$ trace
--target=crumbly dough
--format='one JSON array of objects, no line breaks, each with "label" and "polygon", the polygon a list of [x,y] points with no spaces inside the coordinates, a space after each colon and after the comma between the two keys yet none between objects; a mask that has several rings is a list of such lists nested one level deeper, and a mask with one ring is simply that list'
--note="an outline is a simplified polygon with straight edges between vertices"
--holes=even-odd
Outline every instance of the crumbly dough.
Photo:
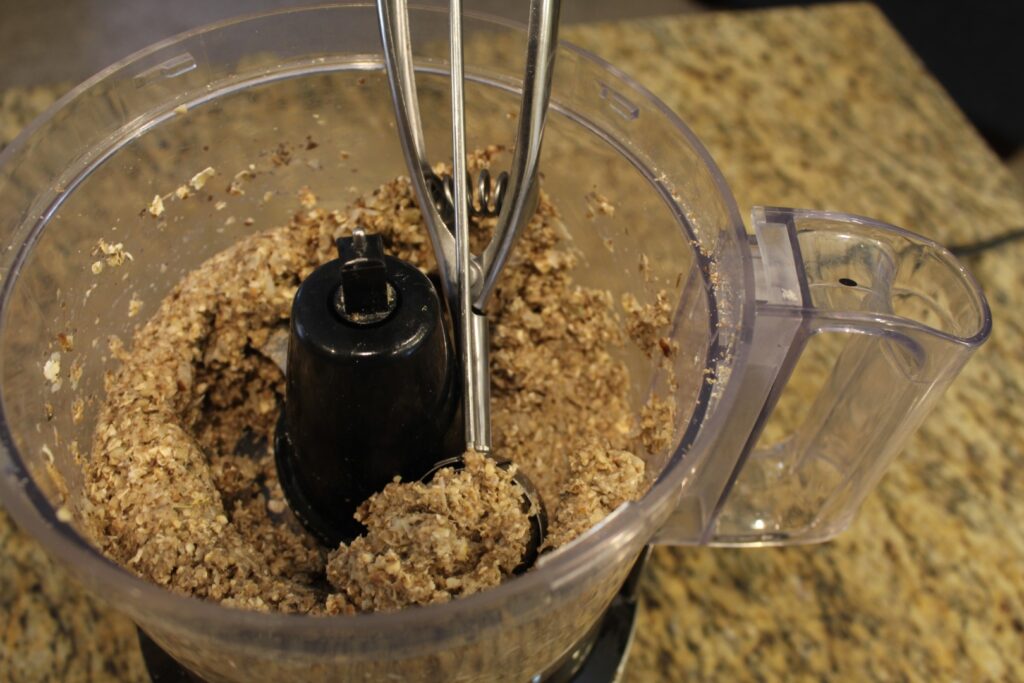
[{"label": "crumbly dough", "polygon": [[329,611],[392,610],[408,605],[444,602],[497,584],[520,564],[530,536],[530,526],[524,506],[523,489],[514,481],[515,467],[505,470],[493,459],[471,451],[465,455],[465,468],[459,471],[444,467],[427,483],[392,483],[366,501],[355,515],[368,529],[366,534],[332,552],[327,565],[327,580],[342,594],[333,596]]},{"label": "crumbly dough", "polygon": [[610,450],[592,444],[570,455],[570,474],[561,495],[551,532],[546,536],[545,547],[556,548],[576,538],[624,503],[639,498],[644,491],[644,461],[627,451]]},{"label": "crumbly dough", "polygon": [[660,349],[666,356],[671,354],[665,346],[671,343],[664,337],[669,326],[672,309],[669,303],[667,291],[662,290],[657,293],[655,301],[642,306],[634,295],[628,292],[622,295],[622,304],[627,316],[626,328],[631,340],[639,346],[649,358]]},{"label": "crumbly dough", "polygon": [[[388,252],[429,271],[434,259],[408,179],[397,178],[343,211],[325,211],[304,189],[299,210],[288,225],[252,235],[200,265],[173,289],[133,338],[129,352],[114,338],[109,346],[122,365],[106,377],[107,396],[97,424],[90,458],[83,460],[87,497],[81,512],[88,532],[107,555],[141,576],[177,592],[241,608],[317,614],[390,609],[451,599],[508,579],[522,554],[527,517],[512,501],[509,476],[488,460],[472,457],[466,471],[438,474],[432,484],[394,483],[359,508],[369,534],[339,549],[321,548],[291,517],[276,478],[270,439],[283,397],[283,378],[277,366],[259,351],[288,318],[291,300],[301,280],[334,255],[334,239],[358,227],[382,234]],[[494,447],[502,459],[511,459],[539,490],[551,520],[547,548],[567,543],[622,502],[641,496],[644,486],[638,427],[630,409],[628,370],[613,354],[625,337],[610,293],[573,284],[574,255],[562,241],[557,212],[545,196],[517,246],[491,302]],[[495,222],[491,218],[475,226],[475,240],[483,244]],[[475,158],[474,165],[487,164],[493,148]]]},{"label": "crumbly dough", "polygon": [[641,410],[641,414],[639,423],[640,441],[647,453],[659,453],[671,445],[674,433],[674,424],[676,404],[675,400],[669,396],[655,396],[651,397]]}]

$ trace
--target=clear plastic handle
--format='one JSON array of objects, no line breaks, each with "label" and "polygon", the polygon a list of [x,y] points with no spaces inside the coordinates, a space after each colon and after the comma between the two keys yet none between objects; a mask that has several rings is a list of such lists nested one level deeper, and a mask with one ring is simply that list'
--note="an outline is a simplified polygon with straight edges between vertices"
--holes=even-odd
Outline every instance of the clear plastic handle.
[{"label": "clear plastic handle", "polygon": [[[757,304],[751,356],[743,380],[743,394],[708,465],[687,485],[680,508],[655,538],[662,543],[724,545],[777,545],[829,540],[849,525],[867,494],[992,327],[989,308],[976,282],[947,249],[904,230],[862,217],[819,211],[757,207],[752,214],[757,239],[751,238]],[[782,437],[765,431],[782,403],[788,416],[797,415]],[[797,366],[818,374],[815,391],[809,393],[804,383],[786,388]]]}]

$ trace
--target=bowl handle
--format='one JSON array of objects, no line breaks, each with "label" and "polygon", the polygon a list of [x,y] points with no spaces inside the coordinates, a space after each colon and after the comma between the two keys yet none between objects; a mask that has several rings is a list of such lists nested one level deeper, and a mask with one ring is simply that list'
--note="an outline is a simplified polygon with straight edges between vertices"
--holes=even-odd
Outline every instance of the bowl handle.
[{"label": "bowl handle", "polygon": [[935,243],[901,229],[866,218],[820,211],[757,207],[752,211],[756,237],[750,237],[756,285],[756,312],[750,356],[741,384],[741,395],[715,445],[685,485],[681,504],[655,538],[662,543],[730,546],[795,544],[829,540],[848,526],[868,493],[972,354],[988,336],[992,324],[988,306],[976,282],[950,252]]}]

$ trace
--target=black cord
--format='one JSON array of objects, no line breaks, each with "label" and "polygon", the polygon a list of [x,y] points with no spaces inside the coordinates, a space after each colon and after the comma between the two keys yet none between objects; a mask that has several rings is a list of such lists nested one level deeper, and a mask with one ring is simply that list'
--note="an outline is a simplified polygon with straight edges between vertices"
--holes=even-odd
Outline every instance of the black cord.
[{"label": "black cord", "polygon": [[959,257],[964,257],[973,256],[1007,243],[1019,240],[1024,238],[1024,227],[1010,230],[987,239],[975,242],[958,245],[954,245],[949,247],[950,252]]}]

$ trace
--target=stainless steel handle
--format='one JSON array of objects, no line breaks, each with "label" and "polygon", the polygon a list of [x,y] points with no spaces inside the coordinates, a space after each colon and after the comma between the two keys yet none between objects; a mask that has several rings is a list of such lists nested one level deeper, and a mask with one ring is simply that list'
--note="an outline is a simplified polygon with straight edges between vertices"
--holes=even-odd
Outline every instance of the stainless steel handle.
[{"label": "stainless steel handle", "polygon": [[483,452],[491,450],[488,328],[484,312],[488,299],[522,229],[536,210],[539,193],[537,172],[554,67],[560,0],[531,0],[524,90],[506,201],[502,204],[494,237],[478,258],[469,249],[469,201],[465,133],[464,74],[461,0],[449,0],[453,176],[452,183],[454,225],[446,225],[433,200],[427,180],[434,175],[426,156],[417,98],[406,0],[378,0],[377,5],[386,66],[403,154],[430,236],[445,297],[458,329],[463,375],[464,406],[467,447]]},{"label": "stainless steel handle", "polygon": [[495,235],[482,255],[484,277],[476,291],[474,305],[478,311],[483,311],[490,295],[519,235],[536,209],[539,193],[537,171],[550,96],[555,57],[561,0],[532,0],[528,30],[528,45],[523,97],[520,108],[516,141],[509,177],[508,201],[502,206]]},{"label": "stainless steel handle", "polygon": [[433,203],[427,179],[433,170],[427,160],[417,96],[406,0],[377,0],[378,14],[386,68],[395,114],[396,125],[406,164],[419,206],[424,217],[435,254],[444,296],[450,305],[456,300],[457,286],[453,269],[456,263],[455,240]]}]

